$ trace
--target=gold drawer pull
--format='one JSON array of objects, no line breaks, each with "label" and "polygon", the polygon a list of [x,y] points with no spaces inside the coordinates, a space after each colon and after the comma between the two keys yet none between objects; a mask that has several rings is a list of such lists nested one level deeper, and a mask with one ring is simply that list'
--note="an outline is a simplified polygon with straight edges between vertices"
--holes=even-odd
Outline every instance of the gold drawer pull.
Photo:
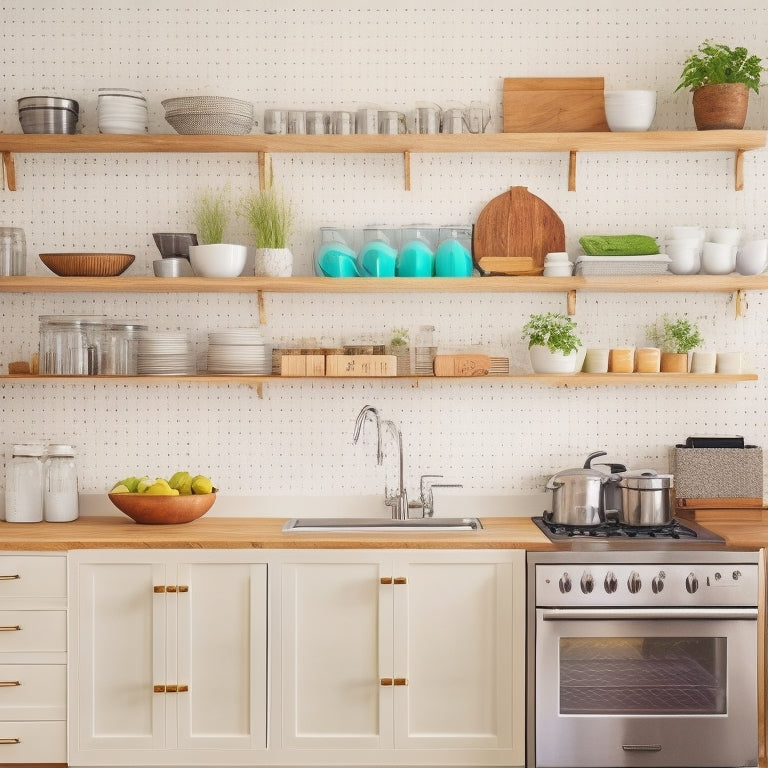
[{"label": "gold drawer pull", "polygon": [[408,682],[407,678],[394,678],[394,685],[397,686],[407,686]]},{"label": "gold drawer pull", "polygon": [[166,585],[165,591],[168,593],[176,593],[178,587],[171,585],[167,586]]},{"label": "gold drawer pull", "polygon": [[21,682],[18,680],[14,681],[0,681],[0,687],[16,687],[21,686]]},{"label": "gold drawer pull", "polygon": [[391,585],[393,581],[391,577],[382,577],[379,582],[383,585]]},{"label": "gold drawer pull", "polygon": [[188,685],[182,685],[170,685],[166,686],[166,693],[181,693],[188,692],[189,688]]},{"label": "gold drawer pull", "polygon": [[181,593],[188,593],[189,591],[189,586],[185,585],[179,585],[178,588],[178,592]]},{"label": "gold drawer pull", "polygon": [[19,631],[22,629],[20,625],[9,625],[5,626],[0,626],[0,631]]},{"label": "gold drawer pull", "polygon": [[21,579],[19,574],[13,574],[11,575],[0,575],[0,581],[4,581],[17,580]]},{"label": "gold drawer pull", "polygon": [[12,745],[21,743],[21,738],[0,738],[0,745]]},{"label": "gold drawer pull", "polygon": [[160,594],[165,593],[166,589],[165,586],[160,585],[158,586],[154,586],[152,591],[156,594]]},{"label": "gold drawer pull", "polygon": [[394,585],[402,585],[407,584],[407,578],[405,577],[395,577],[393,581]]},{"label": "gold drawer pull", "polygon": [[380,685],[383,686],[392,686],[393,684],[393,679],[391,678],[381,678],[380,681]]},{"label": "gold drawer pull", "polygon": [[157,685],[157,684],[153,686],[153,692],[156,693],[165,693],[166,689],[166,685]]}]

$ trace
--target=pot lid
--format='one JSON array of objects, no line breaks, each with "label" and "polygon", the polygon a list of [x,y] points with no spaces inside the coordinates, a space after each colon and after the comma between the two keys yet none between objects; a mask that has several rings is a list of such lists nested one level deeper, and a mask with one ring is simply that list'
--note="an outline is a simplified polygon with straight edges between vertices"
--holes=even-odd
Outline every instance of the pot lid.
[{"label": "pot lid", "polygon": [[634,470],[620,473],[619,474],[619,485],[629,489],[652,490],[672,488],[674,476],[671,474],[661,474],[651,470]]}]

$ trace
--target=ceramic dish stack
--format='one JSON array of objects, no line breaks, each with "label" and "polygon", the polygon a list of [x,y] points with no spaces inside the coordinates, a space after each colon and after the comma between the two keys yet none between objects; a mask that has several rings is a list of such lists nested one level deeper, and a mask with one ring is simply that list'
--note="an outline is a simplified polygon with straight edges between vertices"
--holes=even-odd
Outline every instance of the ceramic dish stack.
[{"label": "ceramic dish stack", "polygon": [[105,134],[141,134],[148,132],[148,112],[146,98],[139,91],[117,88],[100,88],[98,94],[97,108],[99,132]]},{"label": "ceramic dish stack", "polygon": [[269,375],[272,369],[272,361],[271,350],[266,346],[260,328],[235,328],[209,332],[208,337],[207,371],[212,374],[236,374]]},{"label": "ceramic dish stack", "polygon": [[165,110],[165,120],[180,134],[200,134],[205,135],[222,134],[233,135],[250,133],[254,125],[253,104],[246,101],[225,97],[192,96],[165,99],[161,102]]},{"label": "ceramic dish stack", "polygon": [[139,375],[193,375],[197,373],[194,347],[188,332],[184,331],[144,331],[139,333],[138,346],[137,371]]}]

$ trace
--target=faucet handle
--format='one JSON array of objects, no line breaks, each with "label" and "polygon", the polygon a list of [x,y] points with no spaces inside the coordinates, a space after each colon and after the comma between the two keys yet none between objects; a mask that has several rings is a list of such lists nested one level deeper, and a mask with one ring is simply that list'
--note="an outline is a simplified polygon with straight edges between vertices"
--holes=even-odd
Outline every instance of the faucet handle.
[{"label": "faucet handle", "polygon": [[447,483],[438,483],[434,480],[441,479],[444,475],[436,475],[428,474],[420,476],[420,492],[421,504],[423,511],[423,517],[434,517],[434,507],[433,488],[437,487],[446,488],[462,488],[463,484]]}]

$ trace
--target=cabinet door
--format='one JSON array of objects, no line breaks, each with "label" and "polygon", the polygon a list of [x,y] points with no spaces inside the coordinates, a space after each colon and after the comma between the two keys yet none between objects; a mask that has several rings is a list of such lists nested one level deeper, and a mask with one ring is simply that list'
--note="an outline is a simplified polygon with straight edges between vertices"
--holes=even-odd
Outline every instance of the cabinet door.
[{"label": "cabinet door", "polygon": [[524,763],[524,681],[525,573],[523,552],[493,553],[450,552],[401,557],[395,561],[394,610],[395,651],[393,677],[407,680],[407,684],[394,688],[395,747],[402,748],[513,750],[508,756],[511,765]]},{"label": "cabinet door", "polygon": [[372,749],[392,745],[391,701],[393,687],[381,685],[380,678],[388,676],[392,666],[391,591],[381,586],[382,564],[368,553],[301,552],[296,555],[299,561],[286,563],[282,570],[282,645],[282,723],[283,745],[288,748]]},{"label": "cabinet door", "polygon": [[166,584],[166,569],[164,563],[154,562],[142,553],[109,552],[105,557],[85,552],[72,554],[70,641],[72,667],[70,675],[70,742],[73,753],[70,757],[71,764],[89,764],[86,756],[93,750],[145,750],[162,748],[165,744],[165,697],[154,692],[154,686],[166,680],[166,602],[164,594],[155,592],[155,587]]},{"label": "cabinet door", "polygon": [[[233,749],[266,748],[267,704],[267,564],[205,562],[180,564],[178,570],[180,591],[174,594],[178,612],[177,633],[178,657],[175,684],[188,687],[175,696],[178,713],[178,747],[194,749]],[[169,595],[169,606],[174,595]]]}]

